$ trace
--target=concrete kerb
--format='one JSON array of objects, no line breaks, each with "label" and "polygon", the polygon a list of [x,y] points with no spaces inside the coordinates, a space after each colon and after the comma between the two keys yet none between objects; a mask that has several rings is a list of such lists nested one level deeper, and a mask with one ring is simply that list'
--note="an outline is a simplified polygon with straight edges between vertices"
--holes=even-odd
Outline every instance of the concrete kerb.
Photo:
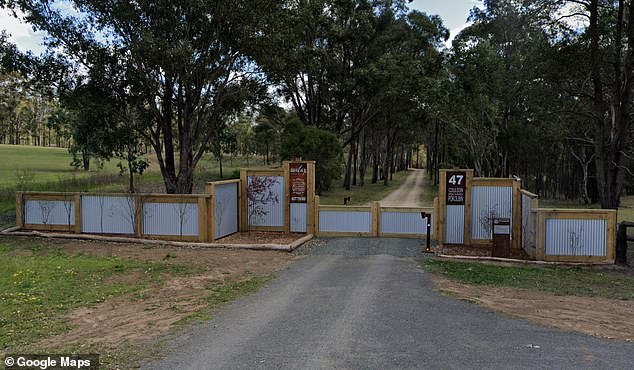
[{"label": "concrete kerb", "polygon": [[20,227],[13,227],[0,232],[0,235],[13,236],[25,236],[60,239],[85,240],[106,241],[118,243],[127,243],[149,245],[162,245],[182,247],[207,248],[239,249],[254,250],[268,250],[292,252],[298,247],[312,239],[313,235],[309,234],[289,244],[233,244],[211,243],[189,242],[169,241],[150,239],[144,239],[125,237],[119,237],[85,234],[46,233],[35,231],[18,231]]}]

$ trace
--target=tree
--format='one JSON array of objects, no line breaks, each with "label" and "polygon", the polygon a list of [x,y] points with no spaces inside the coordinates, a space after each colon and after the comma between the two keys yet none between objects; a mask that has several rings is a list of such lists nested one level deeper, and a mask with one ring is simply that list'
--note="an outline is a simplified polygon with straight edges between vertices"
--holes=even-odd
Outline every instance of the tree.
[{"label": "tree", "polygon": [[279,151],[279,139],[280,133],[277,128],[273,126],[266,119],[259,119],[254,129],[255,137],[255,141],[259,152],[264,158],[264,162],[266,165],[270,165],[271,157]]},{"label": "tree", "polygon": [[282,159],[287,160],[294,158],[301,158],[304,160],[314,160],[316,164],[315,184],[318,195],[321,191],[329,189],[333,180],[339,178],[341,172],[342,158],[342,152],[340,143],[336,135],[330,132],[311,126],[304,126],[296,116],[291,115],[287,118],[285,127],[282,135],[281,152]]},{"label": "tree", "polygon": [[79,64],[104,86],[111,86],[135,113],[140,121],[136,131],[148,141],[155,151],[167,193],[188,193],[192,191],[194,170],[217,131],[228,118],[240,112],[246,104],[257,99],[263,91],[255,76],[247,72],[247,68],[252,66],[242,51],[248,49],[256,34],[261,11],[267,12],[271,4],[266,1],[212,2],[186,1],[130,2],[92,0],[71,2],[78,13],[61,12],[53,2],[42,0],[1,1],[3,5],[20,9],[25,13],[27,21],[50,35],[49,44],[50,48],[62,48],[66,59]]},{"label": "tree", "polygon": [[[343,138],[342,145],[347,151],[344,179],[344,188],[357,183],[357,170],[361,174],[359,184],[363,182],[370,155],[368,147],[380,147],[383,143],[378,134],[374,135],[373,130],[386,124],[386,120],[378,117],[395,102],[421,106],[423,88],[394,90],[402,94],[397,100],[386,99],[386,83],[393,85],[410,79],[412,85],[420,83],[423,75],[430,76],[443,62],[436,49],[449,35],[439,18],[418,12],[406,13],[405,1],[343,1],[321,1],[293,3],[286,7],[270,21],[271,25],[262,39],[266,47],[254,58],[261,64],[278,91],[292,106],[299,119],[306,127],[313,126],[333,132]],[[391,159],[391,153],[405,159],[406,154],[395,151],[381,156],[374,154],[375,162]],[[384,147],[386,151],[402,144],[394,141]],[[415,135],[401,135],[409,139]],[[401,62],[404,57],[409,62]]]},{"label": "tree", "polygon": [[634,72],[634,4],[621,0],[609,3],[597,0],[575,2],[584,6],[589,15],[587,34],[589,41],[590,68],[593,90],[593,112],[595,116],[594,149],[597,183],[602,208],[618,208],[626,174],[629,170],[627,166],[631,161],[632,155],[631,128],[632,130],[631,112]]}]

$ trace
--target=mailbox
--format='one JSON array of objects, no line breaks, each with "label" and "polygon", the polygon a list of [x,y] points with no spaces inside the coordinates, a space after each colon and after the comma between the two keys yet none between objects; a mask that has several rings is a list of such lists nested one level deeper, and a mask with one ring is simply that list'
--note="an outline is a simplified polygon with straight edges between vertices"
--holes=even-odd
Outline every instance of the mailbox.
[{"label": "mailbox", "polygon": [[492,256],[497,257],[509,258],[511,250],[511,223],[509,218],[492,218],[492,237],[493,245]]}]

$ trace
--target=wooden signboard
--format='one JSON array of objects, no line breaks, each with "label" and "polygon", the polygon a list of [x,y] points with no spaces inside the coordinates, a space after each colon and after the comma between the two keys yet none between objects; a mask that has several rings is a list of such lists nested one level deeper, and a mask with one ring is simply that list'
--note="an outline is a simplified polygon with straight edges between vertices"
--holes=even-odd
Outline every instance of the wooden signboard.
[{"label": "wooden signboard", "polygon": [[466,187],[467,177],[465,171],[454,171],[450,172],[447,172],[446,177],[447,182],[446,185],[446,205],[465,205]]},{"label": "wooden signboard", "polygon": [[290,203],[307,203],[307,192],[308,188],[307,177],[308,167],[307,163],[290,163],[289,165],[291,194],[290,195]]}]

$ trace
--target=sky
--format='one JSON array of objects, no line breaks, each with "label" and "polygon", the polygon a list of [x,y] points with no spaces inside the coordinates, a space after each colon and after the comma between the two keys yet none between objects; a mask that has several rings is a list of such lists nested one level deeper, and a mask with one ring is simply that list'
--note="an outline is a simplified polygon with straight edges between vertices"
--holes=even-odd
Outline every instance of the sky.
[{"label": "sky", "polygon": [[[452,38],[469,24],[466,21],[472,7],[483,2],[476,0],[415,0],[409,4],[410,9],[415,9],[430,14],[437,14],[442,18],[445,25],[451,32],[451,37],[447,44],[450,47]],[[0,28],[6,30],[11,36],[10,40],[16,44],[22,51],[31,51],[36,54],[40,54],[44,49],[42,42],[44,34],[40,32],[34,32],[30,25],[23,23],[11,16],[9,12],[0,8]]]},{"label": "sky", "polygon": [[441,17],[446,28],[450,30],[450,38],[446,44],[449,48],[453,39],[458,33],[469,25],[467,21],[470,10],[475,6],[482,6],[482,0],[415,0],[409,4],[410,9],[415,9],[430,14],[436,14]]}]

